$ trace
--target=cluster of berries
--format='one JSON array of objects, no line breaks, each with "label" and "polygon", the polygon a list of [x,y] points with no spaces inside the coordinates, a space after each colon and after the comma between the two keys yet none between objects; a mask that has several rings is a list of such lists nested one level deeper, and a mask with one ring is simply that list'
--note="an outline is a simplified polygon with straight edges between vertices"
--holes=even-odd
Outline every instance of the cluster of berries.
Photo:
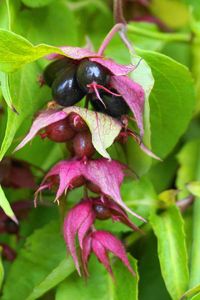
[{"label": "cluster of berries", "polygon": [[[102,112],[116,118],[128,113],[129,108],[124,100],[115,90],[111,88],[109,83],[110,77],[109,71],[97,63],[86,59],[81,61],[74,60],[69,58],[61,58],[63,59],[58,59],[48,65],[43,74],[45,83],[52,88],[52,94],[53,98],[58,104],[66,107],[71,106],[77,103],[85,96],[92,105],[95,111]],[[96,94],[93,91],[93,87],[103,88],[102,92]]]},{"label": "cluster of berries", "polygon": [[[17,151],[30,141],[37,133],[43,138],[47,137],[55,142],[66,143],[71,154],[71,158],[59,162],[51,168],[44,178],[35,195],[35,204],[39,193],[47,189],[57,189],[55,201],[59,202],[62,196],[74,188],[84,185],[84,196],[77,204],[68,211],[65,217],[63,231],[67,248],[74,260],[77,271],[81,274],[88,275],[88,261],[92,251],[108,271],[112,274],[108,253],[112,253],[120,259],[132,274],[134,274],[127,257],[125,249],[121,241],[116,238],[112,233],[95,229],[95,221],[110,219],[124,224],[135,230],[140,230],[128,217],[127,211],[144,222],[146,220],[129,209],[123,201],[120,194],[120,187],[126,174],[128,166],[110,158],[106,150],[116,140],[122,143],[126,142],[128,136],[132,136],[140,146],[141,149],[152,156],[152,154],[143,144],[140,137],[128,128],[128,117],[129,109],[134,113],[135,122],[139,129],[142,138],[143,133],[144,89],[126,75],[136,68],[132,65],[120,65],[113,61],[102,56],[104,47],[107,43],[107,37],[99,52],[95,53],[83,48],[65,46],[60,48],[65,56],[54,53],[50,54],[48,58],[54,60],[44,70],[41,83],[46,84],[51,88],[54,102],[49,104],[47,109],[38,114],[32,125],[28,134],[16,149]],[[86,96],[85,108],[73,106]],[[96,149],[104,158],[91,158]],[[80,247],[79,256],[76,250],[76,235]],[[90,103],[94,111],[88,110]],[[89,190],[97,195],[95,196],[89,194]]]}]

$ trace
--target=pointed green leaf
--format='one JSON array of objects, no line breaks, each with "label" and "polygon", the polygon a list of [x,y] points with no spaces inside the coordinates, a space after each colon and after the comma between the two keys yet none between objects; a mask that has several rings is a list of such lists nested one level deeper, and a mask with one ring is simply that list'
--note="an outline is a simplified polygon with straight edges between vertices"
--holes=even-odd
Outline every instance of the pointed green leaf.
[{"label": "pointed green leaf", "polygon": [[189,280],[188,261],[187,253],[186,249],[185,236],[182,217],[177,207],[173,205],[160,215],[153,213],[150,218],[150,222],[152,226],[158,241],[158,254],[160,262],[161,270],[167,289],[171,296],[173,300],[178,300],[183,294],[187,289]]},{"label": "pointed green leaf", "polygon": [[0,208],[1,206],[3,210],[7,216],[11,218],[14,222],[17,222],[17,220],[7,199],[1,186],[0,187]]},{"label": "pointed green leaf", "polygon": [[149,98],[150,112],[151,143],[152,151],[160,157],[163,158],[171,151],[178,141],[181,136],[185,131],[192,116],[195,104],[195,96],[193,80],[189,71],[185,66],[162,54],[150,51],[138,50],[139,55],[146,61],[151,68],[155,82],[155,83]]},{"label": "pointed green leaf", "polygon": [[6,72],[12,72],[18,69],[24,65],[24,64],[32,62],[44,56],[53,52],[62,53],[62,51],[58,48],[43,44],[35,46],[26,39],[21,36],[10,31],[1,29],[0,32],[0,70]]}]

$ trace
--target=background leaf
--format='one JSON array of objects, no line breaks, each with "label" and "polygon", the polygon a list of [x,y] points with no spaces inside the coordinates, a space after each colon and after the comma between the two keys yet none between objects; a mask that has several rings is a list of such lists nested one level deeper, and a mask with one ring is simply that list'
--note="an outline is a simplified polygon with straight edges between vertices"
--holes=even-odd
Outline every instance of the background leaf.
[{"label": "background leaf", "polygon": [[[66,280],[62,283],[59,286],[56,293],[56,300],[72,299],[81,300],[86,300],[90,299],[99,300],[122,300],[126,299],[137,300],[138,298],[138,273],[135,278],[131,274],[119,261],[115,261],[112,266],[114,272],[115,280],[114,282],[105,270],[101,264],[96,265],[96,261],[93,256],[89,265],[89,270],[91,275],[86,282],[76,274],[72,275]],[[136,272],[137,270],[137,265],[135,260],[129,255],[129,258],[131,265]],[[124,288],[124,282],[126,282],[126,288]]]},{"label": "background leaf", "polygon": [[162,158],[166,156],[173,148],[186,129],[192,116],[192,113],[194,109],[195,99],[194,88],[192,78],[190,72],[182,65],[176,62],[168,57],[158,53],[154,52],[140,50],[138,53],[144,58],[151,68],[155,80],[155,84],[151,93],[149,101],[150,107],[150,117],[151,139],[152,151]]},{"label": "background leaf", "polygon": [[0,187],[0,208],[1,206],[6,215],[10,217],[12,220],[17,221],[17,220],[7,199],[1,186]]},{"label": "background leaf", "polygon": [[173,300],[178,300],[187,289],[188,284],[189,280],[188,261],[186,249],[185,236],[183,226],[183,221],[180,212],[176,206],[171,206],[168,210],[159,215],[154,213],[150,218],[150,222],[153,228],[154,232],[157,237],[158,241],[158,254],[160,262],[162,274],[167,288]]},{"label": "background leaf", "polygon": [[[28,299],[36,299],[70,274],[75,270],[71,258],[67,262],[63,262],[66,257],[66,247],[60,232],[59,224],[54,221],[33,233],[27,240],[24,248],[21,250],[19,255],[11,267],[6,283],[4,287],[2,300],[13,299],[17,300]],[[69,269],[66,269],[67,265]]]}]

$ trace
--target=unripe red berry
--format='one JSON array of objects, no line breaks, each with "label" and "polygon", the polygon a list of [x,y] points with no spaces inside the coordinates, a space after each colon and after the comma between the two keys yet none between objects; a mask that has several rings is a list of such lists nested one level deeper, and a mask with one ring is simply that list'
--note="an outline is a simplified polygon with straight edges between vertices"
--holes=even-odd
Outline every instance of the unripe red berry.
[{"label": "unripe red berry", "polygon": [[92,143],[92,138],[90,132],[86,131],[84,132],[79,133],[74,137],[73,142],[73,151],[76,157],[77,156],[79,158],[90,157],[94,154],[95,150],[95,149]]},{"label": "unripe red berry", "polygon": [[75,134],[74,130],[69,126],[67,119],[62,119],[64,120],[61,120],[51,124],[45,128],[46,136],[51,140],[55,142],[59,142],[60,143],[65,142],[73,138]]},{"label": "unripe red berry", "polygon": [[87,130],[88,128],[88,127],[84,120],[76,113],[72,112],[68,117],[68,121],[70,126],[73,130],[77,132],[81,132]]}]

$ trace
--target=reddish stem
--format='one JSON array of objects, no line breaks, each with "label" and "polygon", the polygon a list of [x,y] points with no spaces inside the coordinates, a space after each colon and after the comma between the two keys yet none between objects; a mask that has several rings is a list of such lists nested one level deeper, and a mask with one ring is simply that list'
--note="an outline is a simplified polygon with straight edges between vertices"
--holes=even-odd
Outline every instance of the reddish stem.
[{"label": "reddish stem", "polygon": [[122,23],[117,23],[119,24],[115,24],[113,28],[110,31],[105,38],[98,51],[98,55],[102,56],[106,48],[115,34],[123,29],[126,26]]}]

